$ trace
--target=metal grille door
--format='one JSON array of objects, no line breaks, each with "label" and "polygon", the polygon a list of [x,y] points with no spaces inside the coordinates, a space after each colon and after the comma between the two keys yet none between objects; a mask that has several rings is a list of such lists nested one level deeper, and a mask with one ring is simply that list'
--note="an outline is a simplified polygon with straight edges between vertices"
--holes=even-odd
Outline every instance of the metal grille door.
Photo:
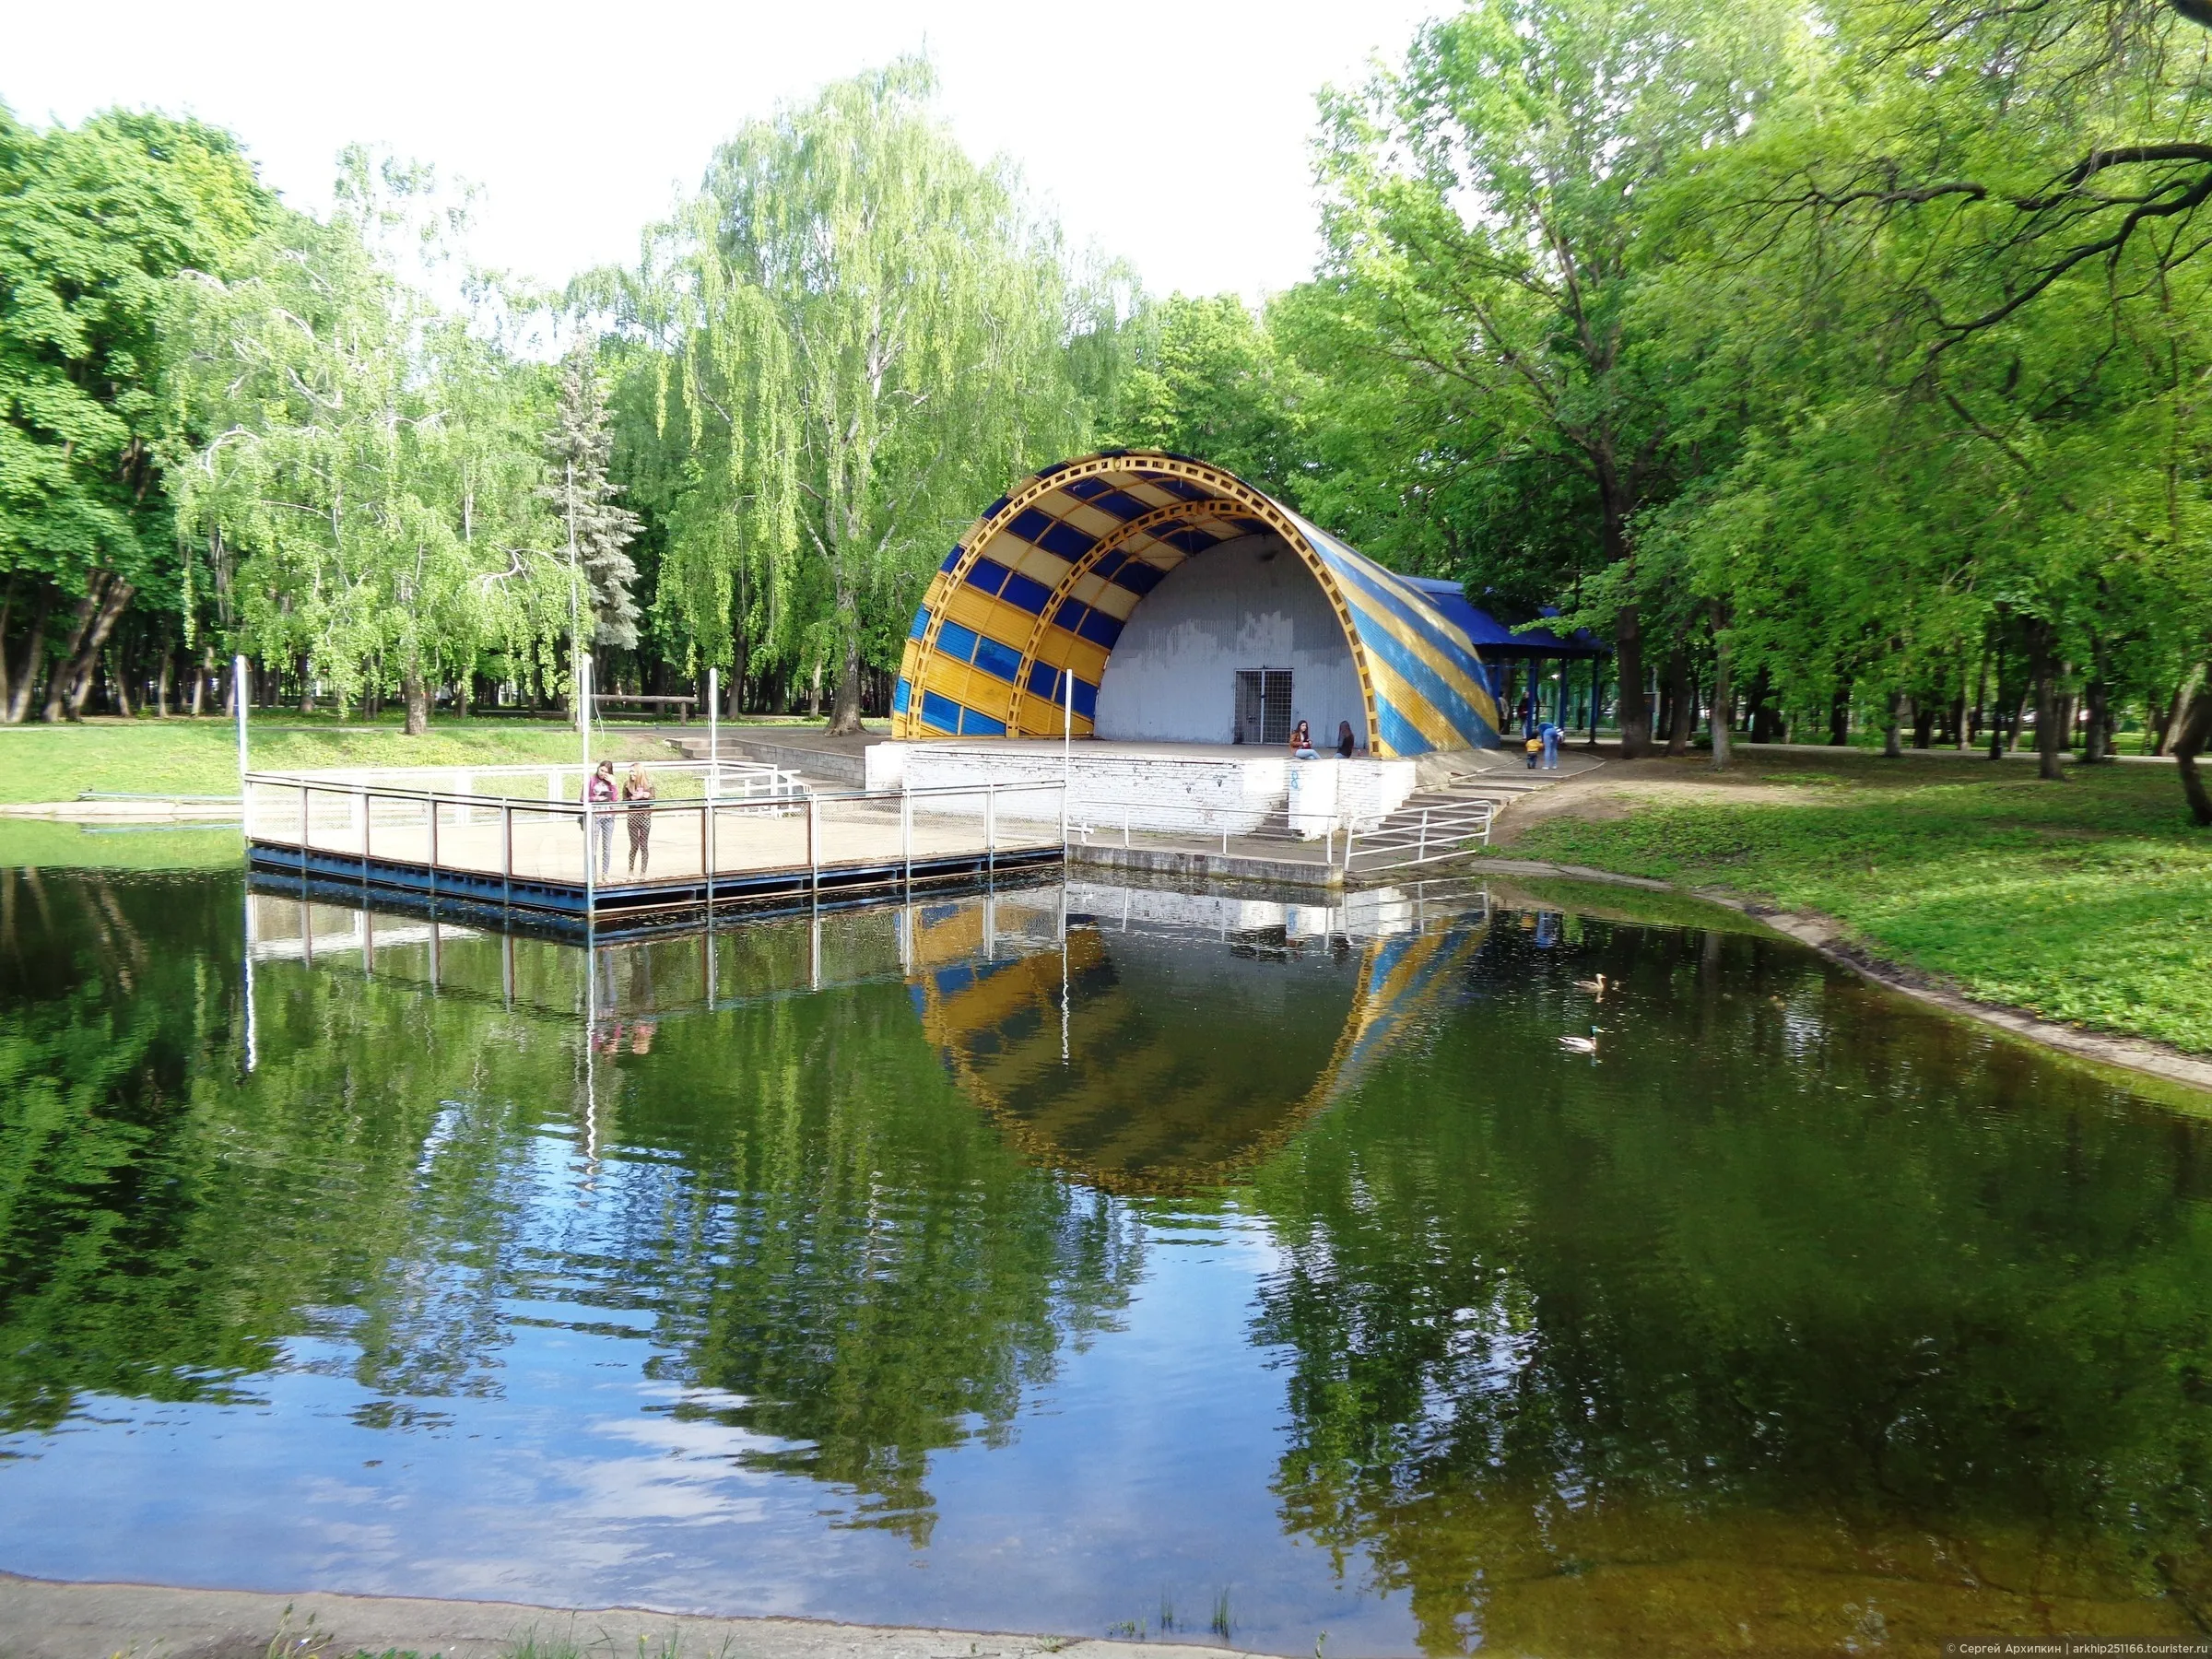
[{"label": "metal grille door", "polygon": [[1280,745],[1288,743],[1292,724],[1292,671],[1286,669],[1236,670],[1236,741],[1241,744]]}]

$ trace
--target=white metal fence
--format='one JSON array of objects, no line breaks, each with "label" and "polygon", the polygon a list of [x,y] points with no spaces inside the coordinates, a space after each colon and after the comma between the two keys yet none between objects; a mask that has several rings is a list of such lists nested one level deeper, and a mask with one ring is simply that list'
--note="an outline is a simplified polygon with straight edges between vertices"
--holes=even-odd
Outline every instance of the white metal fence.
[{"label": "white metal fence", "polygon": [[1064,785],[1059,779],[916,790],[815,792],[779,768],[726,763],[660,763],[646,769],[657,793],[652,800],[585,804],[582,766],[487,768],[473,771],[253,773],[245,780],[245,830],[251,843],[358,861],[421,869],[433,888],[435,873],[494,879],[505,888],[532,881],[593,889],[700,883],[706,878],[793,876],[815,886],[841,874],[982,861],[1065,847]]}]

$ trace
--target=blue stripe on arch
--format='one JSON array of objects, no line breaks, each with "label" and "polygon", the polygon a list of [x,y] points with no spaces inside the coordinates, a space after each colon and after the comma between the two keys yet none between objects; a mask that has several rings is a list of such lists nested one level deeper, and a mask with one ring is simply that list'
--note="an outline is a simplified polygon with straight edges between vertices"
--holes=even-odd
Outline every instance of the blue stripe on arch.
[{"label": "blue stripe on arch", "polygon": [[980,639],[972,660],[976,667],[1010,682],[1017,682],[1021,662],[1020,652],[986,636]]},{"label": "blue stripe on arch", "polygon": [[1041,548],[1075,563],[1088,554],[1096,544],[1096,538],[1064,522],[1054,521],[1048,529],[1031,539]]},{"label": "blue stripe on arch", "polygon": [[1041,583],[1018,572],[1009,576],[999,594],[1000,599],[1032,614],[1041,614],[1050,599],[1052,590]]},{"label": "blue stripe on arch", "polygon": [[[1496,741],[1496,728],[1418,655],[1391,634],[1383,622],[1361,604],[1359,594],[1347,594],[1362,646],[1386,663],[1468,746],[1489,747]],[[1418,747],[1423,750],[1434,747],[1425,736]]]},{"label": "blue stripe on arch", "polygon": [[963,663],[969,662],[974,654],[980,637],[975,631],[947,619],[939,625],[935,649],[941,654],[948,655]]},{"label": "blue stripe on arch", "polygon": [[903,675],[896,680],[891,707],[894,713],[904,715],[909,712],[912,689],[911,683]]},{"label": "blue stripe on arch", "polygon": [[949,735],[958,735],[961,709],[957,703],[936,692],[924,690],[922,700],[922,721],[925,727],[940,731]]},{"label": "blue stripe on arch", "polygon": [[1380,740],[1396,756],[1408,757],[1429,752],[1434,747],[1430,740],[1408,721],[1393,706],[1379,700],[1377,713]]},{"label": "blue stripe on arch", "polygon": [[1005,533],[1035,545],[1043,534],[1057,522],[1032,506],[1024,510],[1005,526]]}]

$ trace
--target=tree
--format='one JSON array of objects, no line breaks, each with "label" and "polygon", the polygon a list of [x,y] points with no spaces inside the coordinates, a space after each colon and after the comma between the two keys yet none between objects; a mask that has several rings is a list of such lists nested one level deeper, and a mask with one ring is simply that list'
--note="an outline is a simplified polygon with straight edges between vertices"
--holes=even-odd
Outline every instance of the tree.
[{"label": "tree", "polygon": [[1308,469],[1300,406],[1302,374],[1281,356],[1266,326],[1233,294],[1194,299],[1178,294],[1138,312],[1123,347],[1127,366],[1113,417],[1099,438],[1107,446],[1159,449],[1200,457],[1224,466],[1296,507],[1300,505]]},{"label": "tree", "polygon": [[[218,268],[278,212],[229,135],[191,122],[116,112],[95,116],[76,129],[31,130],[0,107],[0,560],[8,574],[0,601],[0,722],[23,721],[44,677],[44,719],[77,718],[118,619],[141,596],[171,612],[182,604],[174,532],[158,454],[175,420],[157,384],[169,349],[159,322],[178,272]],[[25,619],[19,645],[8,639],[17,619]],[[51,675],[46,672],[50,641],[59,647]]]},{"label": "tree", "polygon": [[638,572],[626,549],[639,530],[639,516],[615,502],[622,490],[607,477],[611,441],[591,343],[580,339],[562,362],[556,425],[547,442],[548,478],[541,492],[563,523],[579,590],[592,613],[595,642],[625,650],[637,646],[639,613],[630,593]]},{"label": "tree", "polygon": [[[1667,498],[1694,460],[1683,452],[1669,362],[1640,325],[1637,298],[1678,247],[1664,207],[1676,179],[1744,128],[1789,69],[1789,30],[1778,7],[1718,7],[1689,0],[1484,0],[1420,31],[1401,72],[1381,76],[1359,95],[1324,95],[1324,269],[1293,308],[1309,362],[1346,387],[1356,409],[1388,420],[1394,405],[1425,411],[1441,446],[1398,444],[1415,472],[1394,490],[1408,511],[1495,511],[1541,500],[1559,518],[1535,545],[1564,549],[1575,571],[1607,569],[1623,578],[1609,604],[1618,649],[1623,751],[1639,754],[1648,740],[1640,598],[1632,579],[1638,513]],[[1440,490],[1426,472],[1439,452],[1483,470],[1488,482]]]},{"label": "tree", "polygon": [[1053,236],[1025,215],[1006,169],[973,163],[927,108],[934,84],[925,65],[910,60],[829,88],[812,102],[747,126],[718,151],[701,198],[668,239],[677,297],[650,271],[632,310],[665,331],[677,353],[671,415],[684,422],[698,478],[667,553],[674,591],[724,604],[744,580],[768,650],[829,664],[838,677],[832,730],[858,731],[863,656],[891,661],[913,600],[956,530],[1014,476],[1072,445],[1083,426],[1065,380],[1066,283]]},{"label": "tree", "polygon": [[409,735],[426,730],[431,690],[496,645],[517,655],[568,615],[569,567],[550,553],[554,525],[512,454],[537,448],[547,413],[503,394],[528,377],[500,350],[404,282],[370,240],[396,230],[433,185],[427,174],[353,152],[346,157],[338,211],[327,226],[301,222],[259,243],[248,274],[229,282],[204,276],[180,307],[175,327],[191,348],[177,379],[177,396],[210,437],[178,468],[180,512],[193,531],[245,555],[236,576],[244,636],[262,652],[300,660],[304,699],[321,678],[343,703],[396,684],[405,699]]}]

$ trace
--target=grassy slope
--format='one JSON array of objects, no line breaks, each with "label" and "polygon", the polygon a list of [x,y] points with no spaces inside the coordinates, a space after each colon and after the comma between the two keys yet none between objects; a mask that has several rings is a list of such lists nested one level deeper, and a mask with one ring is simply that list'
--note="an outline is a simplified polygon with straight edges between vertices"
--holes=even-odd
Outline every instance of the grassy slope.
[{"label": "grassy slope", "polygon": [[235,825],[218,827],[194,826],[90,826],[39,819],[0,819],[0,868],[93,868],[138,871],[185,870],[239,866],[244,851],[241,832]]},{"label": "grassy slope", "polygon": [[[237,795],[235,729],[223,721],[88,722],[79,726],[29,725],[0,729],[0,804],[75,800],[82,793]],[[406,738],[395,724],[370,726],[306,720],[288,715],[257,719],[251,734],[251,758],[255,768],[276,771],[359,766],[418,766],[573,761],[580,751],[575,733],[555,723],[436,722],[423,738]],[[614,726],[594,739],[594,754],[621,760],[674,759],[666,741],[673,728]]]},{"label": "grassy slope", "polygon": [[1567,815],[1530,823],[1500,853],[1553,859],[1692,885],[1718,886],[1836,917],[1881,957],[1947,975],[1971,996],[2031,1009],[2051,1018],[2155,1039],[2194,1053],[2212,1053],[2212,834],[2189,827],[2169,768],[2128,765],[2071,771],[2065,782],[2041,783],[2024,765],[1825,757],[1753,757],[1723,796],[1700,801],[1693,793],[1713,776],[1702,763],[1676,763],[1654,797],[1636,782],[1620,786],[1628,815],[1607,821]]}]

